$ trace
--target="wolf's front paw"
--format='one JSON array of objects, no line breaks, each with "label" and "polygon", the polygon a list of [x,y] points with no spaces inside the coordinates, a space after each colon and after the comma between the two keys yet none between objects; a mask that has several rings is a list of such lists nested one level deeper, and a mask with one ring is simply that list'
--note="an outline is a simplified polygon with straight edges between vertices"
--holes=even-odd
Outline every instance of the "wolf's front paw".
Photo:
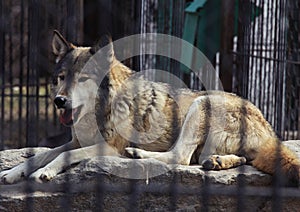
[{"label": "wolf's front paw", "polygon": [[147,158],[147,157],[144,150],[132,147],[128,147],[124,149],[126,150],[126,152],[133,158],[138,159]]},{"label": "wolf's front paw", "polygon": [[39,169],[33,173],[29,176],[29,179],[34,181],[37,182],[41,183],[50,181],[52,179],[57,175],[55,171],[52,169],[45,167],[40,169]]},{"label": "wolf's front paw", "polygon": [[2,183],[7,184],[12,184],[21,181],[25,176],[26,178],[26,169],[23,164],[21,164],[11,169],[0,172],[0,179]]}]

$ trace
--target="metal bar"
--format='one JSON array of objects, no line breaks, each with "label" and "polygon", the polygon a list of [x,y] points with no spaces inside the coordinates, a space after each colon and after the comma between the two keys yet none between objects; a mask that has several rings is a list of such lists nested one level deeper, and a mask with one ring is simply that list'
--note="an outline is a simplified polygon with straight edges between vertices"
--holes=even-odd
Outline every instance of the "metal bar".
[{"label": "metal bar", "polygon": [[24,50],[24,34],[25,36],[24,29],[24,22],[25,18],[24,11],[25,10],[24,1],[21,1],[21,11],[20,30],[20,49],[19,68],[20,72],[19,77],[19,91],[18,114],[18,135],[19,143],[24,142],[22,138],[23,138],[22,134],[23,122],[22,118],[23,110],[23,83],[24,68],[23,64]]},{"label": "metal bar", "polygon": [[176,211],[177,206],[178,194],[177,190],[178,186],[178,175],[175,171],[173,174],[172,182],[171,180],[169,191],[170,201],[170,211]]},{"label": "metal bar", "polygon": [[106,187],[104,183],[104,179],[103,175],[99,174],[98,176],[97,174],[96,186],[95,184],[96,192],[97,192],[96,195],[96,199],[97,199],[96,203],[96,207],[98,211],[104,211],[104,200],[106,189],[105,191]]},{"label": "metal bar", "polygon": [[[202,203],[201,211],[208,211],[209,201],[211,197],[211,190],[213,185],[210,182],[208,176],[208,172],[206,172],[203,181],[203,188],[202,188],[197,191],[201,192],[199,194],[201,195],[200,200],[203,204]],[[181,190],[179,186],[178,185],[177,190],[178,195],[181,194]]]},{"label": "metal bar", "polygon": [[[11,12],[12,6],[12,1],[8,1],[9,14],[7,18],[8,18],[8,26],[9,24],[8,33],[8,51],[9,55],[8,60],[8,81],[9,85],[13,84],[13,50],[12,45],[13,47],[12,35],[13,37],[12,28],[13,24],[12,11]],[[13,127],[12,129],[13,117],[13,106],[14,108],[13,99],[13,89],[10,85],[9,94],[9,113],[8,111],[9,117],[9,122],[8,120],[9,126],[8,128],[9,132],[9,136],[8,134],[9,140],[12,140],[12,135]]]},{"label": "metal bar", "polygon": [[[278,81],[279,85],[277,88],[278,92],[276,98],[277,110],[276,114],[277,130],[278,133],[280,138],[282,137],[282,122],[284,119],[285,113],[282,111],[284,107],[283,106],[284,101],[285,103],[284,87],[286,86],[283,80],[284,80],[285,70],[285,62],[278,64]],[[285,53],[286,55],[284,43],[285,38],[284,33],[285,33],[283,21],[284,21],[284,15],[283,4],[284,0],[280,0],[279,2],[278,9],[279,20],[278,31],[278,38],[279,36],[278,43],[279,47],[278,54],[278,58],[280,58],[283,60],[286,60]]]},{"label": "metal bar", "polygon": [[[266,85],[267,77],[267,71],[270,65],[266,64],[266,62],[265,58],[262,58],[263,64],[264,62],[264,66],[263,70],[264,70],[261,75],[262,79],[264,79],[263,84],[263,91],[266,90],[267,90],[268,85]],[[266,17],[264,17],[266,27],[268,27],[269,21],[269,14],[270,14],[268,10],[269,5],[269,1],[267,1],[262,5],[263,9],[263,13],[264,15],[266,9]],[[267,103],[263,108],[263,114],[267,114],[267,110],[268,110],[267,106],[268,102],[268,96],[270,96],[264,93],[266,92],[263,92],[263,96],[262,94],[264,100],[264,104]],[[263,46],[266,47],[268,40],[269,34],[270,34],[267,30],[269,29],[265,28],[262,31],[263,33],[265,29],[266,31],[265,39],[263,39],[264,44],[260,45],[263,47]],[[269,51],[270,52],[273,50],[268,51],[266,48],[264,51],[265,54],[263,55],[269,55]],[[266,117],[267,119],[269,118],[267,117]]]},{"label": "metal bar", "polygon": [[[287,71],[287,63],[282,63],[281,66],[281,70],[282,74],[281,78],[281,82],[283,86],[281,88],[281,98],[279,115],[280,119],[280,138],[283,139],[285,127],[286,117],[286,103],[287,97],[286,99],[287,89],[286,79]],[[287,31],[286,27],[288,23],[286,18],[287,16],[286,10],[287,10],[286,0],[282,0],[281,3],[281,16],[280,16],[282,20],[281,30],[282,34],[281,38],[282,48],[282,54],[283,60],[287,60]]]},{"label": "metal bar", "polygon": [[[27,42],[27,55],[26,68],[27,66],[26,75],[26,118],[25,116],[26,124],[26,144],[28,144],[29,140],[28,132],[29,130],[29,114],[28,110],[29,106],[29,102],[30,80],[30,65],[29,59],[30,61],[30,57],[29,50],[30,52],[29,39]],[[29,19],[31,10],[30,9],[30,4],[29,0],[28,0],[27,7],[27,14],[28,14],[27,18]],[[28,30],[27,37],[30,37],[30,21],[28,21],[28,27],[27,25]]]},{"label": "metal bar", "polygon": [[[259,61],[256,65],[256,71],[257,69],[256,78],[256,84],[255,86],[258,90],[258,103],[259,107],[263,112],[264,108],[264,104],[263,99],[264,101],[264,91],[263,82],[264,82],[262,77],[263,73],[267,70],[262,69],[262,64],[263,66],[264,62],[262,59],[259,59]],[[262,9],[263,8],[260,16],[263,18],[259,19],[260,21],[259,30],[260,44],[257,43],[256,45],[258,46],[259,50],[259,55],[262,56],[264,52],[263,47],[264,28],[264,23],[265,25],[264,18],[265,13],[264,8],[265,1],[261,1],[260,0],[259,5]]]},{"label": "metal bar", "polygon": [[[1,73],[0,84],[1,86],[5,84],[5,37],[6,31],[5,33],[6,25],[6,17],[5,13],[6,9],[6,4],[4,1],[0,1],[0,26],[0,47],[1,45],[0,52],[0,75]],[[0,150],[3,150],[4,148],[4,138],[2,137],[4,129],[4,118],[5,110],[4,112],[5,106],[5,102],[4,97],[5,91],[2,87],[1,90],[1,112],[0,131]]]},{"label": "metal bar", "polygon": [[[272,1],[267,1],[267,26],[268,28],[270,24],[272,26],[272,21],[273,17],[271,16],[272,12],[272,11],[269,10],[273,7],[271,7]],[[269,73],[265,72],[266,81],[265,79],[265,86],[268,91],[272,90],[271,89],[271,83],[266,82],[269,80],[270,82],[270,73],[271,71],[267,72]],[[269,29],[267,35],[266,39],[266,43],[268,43],[270,39],[271,41],[272,35],[272,28],[270,30]],[[271,118],[270,117],[269,109],[267,106],[265,113],[266,118],[269,122]],[[270,98],[271,94],[268,94],[266,98],[266,101],[268,104],[269,105],[271,97]],[[271,61],[270,61],[267,68],[268,70],[272,70],[272,65]],[[269,55],[273,52],[271,52],[267,55]]]},{"label": "metal bar", "polygon": [[77,41],[77,37],[76,32],[77,31],[76,26],[76,15],[75,17],[76,9],[76,5],[77,1],[71,0],[66,0],[66,5],[67,17],[66,21],[67,27],[67,31],[66,36],[67,34],[67,39],[73,42]]},{"label": "metal bar", "polygon": [[[129,198],[127,207],[127,211],[129,212],[133,212],[138,211],[138,203],[140,192],[139,186],[137,182],[138,181],[134,179],[130,179],[128,183],[129,191],[128,190]],[[133,172],[132,174],[134,174]]]},{"label": "metal bar", "polygon": [[229,0],[225,1],[221,1],[221,36],[220,57],[220,73],[219,75],[222,82],[223,88],[226,91],[231,92],[233,84],[232,83],[233,75],[232,77],[233,57],[231,53],[230,55],[230,52],[233,48],[234,26],[234,14],[235,0]]},{"label": "metal bar", "polygon": [[[27,92],[28,104],[28,116],[27,135],[27,139],[26,146],[37,146],[37,135],[36,131],[38,119],[38,111],[39,105],[38,107],[39,100],[38,96],[39,86],[36,84],[39,82],[37,70],[38,56],[39,52],[38,51],[38,34],[39,26],[38,28],[39,22],[38,24],[39,18],[39,6],[38,0],[30,0],[29,8],[30,12],[28,13],[29,17],[29,22],[28,20],[29,25],[28,46],[28,74],[27,78],[28,88]],[[30,98],[30,94],[35,95],[35,98]],[[29,87],[28,84],[32,84],[36,87]]]},{"label": "metal bar", "polygon": [[[34,20],[33,15],[35,10],[34,9],[34,5],[38,2],[34,2],[37,0],[28,0],[27,6],[28,22],[28,35],[27,33],[28,38],[27,47],[28,45],[27,52],[27,61],[26,90],[26,146],[28,146],[31,144],[32,134],[34,130],[32,127],[33,124],[31,118],[32,111],[32,107],[31,105],[33,104],[29,95],[30,94],[32,89],[30,89],[29,84],[33,82],[32,81],[31,77],[33,77],[31,72],[32,66],[32,53],[34,49],[34,42],[32,39],[32,34],[34,30],[35,30],[33,26],[37,20]],[[32,198],[27,198],[26,201],[26,209],[29,211],[33,211],[34,207],[34,202]],[[31,184],[27,183],[25,187],[26,192],[31,193],[33,190]],[[32,164],[28,164],[29,167]],[[27,168],[30,169],[30,167]]]},{"label": "metal bar", "polygon": [[[276,103],[277,87],[279,86],[278,81],[278,75],[279,61],[274,61],[274,65],[273,72],[274,70],[273,77],[274,77],[271,84],[272,84],[273,98],[272,98],[273,100],[272,105],[274,105],[274,109],[270,111],[269,112],[273,115],[271,124],[275,129],[276,132],[277,130],[277,126],[275,122],[276,114],[276,106],[275,101]],[[279,40],[278,35],[277,29],[278,31],[278,15],[279,17],[278,11],[278,7],[277,9],[278,4],[278,0],[274,0],[276,1],[273,1],[273,6],[275,9],[275,13],[273,19],[274,21],[275,19],[274,30],[274,38],[273,42],[274,48],[273,56],[274,58],[278,58],[278,54],[279,50],[278,45]]]},{"label": "metal bar", "polygon": [[[41,43],[40,34],[39,32],[41,28],[40,26],[41,24],[41,20],[40,7],[41,7],[40,3],[36,2],[35,3],[35,8],[34,6],[35,12],[34,19],[32,20],[36,20],[35,29],[32,39],[34,41],[35,47],[35,51],[33,67],[33,72],[35,87],[35,109],[34,113],[35,117],[34,128],[37,129],[39,128],[40,116],[40,95],[39,97],[40,89],[40,74],[41,52]],[[35,135],[34,142],[31,144],[34,146],[38,146],[39,132],[39,130],[36,130],[34,137]]]},{"label": "metal bar", "polygon": [[[66,29],[66,36],[68,40],[74,42],[77,40],[76,31],[77,31],[76,26],[76,19],[75,15],[76,11],[76,5],[77,1],[71,0],[66,0],[63,4],[64,9],[65,7],[66,14],[65,12],[66,17],[65,21]],[[65,191],[67,195],[61,198],[60,204],[62,209],[63,207],[65,211],[70,211],[71,209],[70,204],[71,206],[71,201],[69,193],[70,193],[69,190],[71,186],[70,184],[70,180],[68,175],[65,175],[64,180],[63,186]],[[66,164],[69,164],[70,158],[70,154],[65,154],[64,160],[66,161]]]},{"label": "metal bar", "polygon": [[[257,105],[256,98],[256,89],[253,85],[255,84],[256,78],[255,80],[253,76],[255,69],[255,59],[254,57],[250,57],[250,64],[249,69],[250,69],[248,77],[249,79],[249,83],[247,86],[249,91],[248,96],[249,94],[248,98]],[[255,46],[255,44],[256,38],[255,40],[256,30],[255,28],[256,24],[256,18],[254,18],[250,23],[249,30],[250,28],[249,37],[249,49],[250,55],[254,55],[254,50],[253,46]],[[255,16],[255,12],[251,3],[248,5],[250,13],[250,21],[252,16],[256,17]],[[256,2],[255,0],[254,5]]]},{"label": "metal bar", "polygon": [[[281,180],[280,173],[281,169],[279,165],[279,159],[276,160],[275,175],[275,181],[273,185],[272,200],[272,211],[281,211],[281,194],[279,189],[280,187],[280,178]],[[279,13],[280,8],[278,8],[279,2],[281,0],[275,0],[273,6],[275,6],[275,24],[274,28],[275,33],[274,40],[274,51],[273,56],[274,58],[278,58],[280,49],[279,42],[280,42],[280,38],[278,33],[279,25],[280,20],[277,20],[280,18]],[[276,103],[276,98],[278,95],[278,91],[277,89],[279,85],[280,87],[279,80],[279,61],[275,61],[276,63],[274,70],[275,71],[274,76],[273,90],[275,91],[275,101]],[[275,114],[273,126],[275,125],[275,130],[278,130],[278,126],[276,126],[275,118],[277,118],[277,106],[275,103],[275,108],[274,112]],[[278,144],[277,152],[276,153],[278,159],[280,156],[280,148]]]}]

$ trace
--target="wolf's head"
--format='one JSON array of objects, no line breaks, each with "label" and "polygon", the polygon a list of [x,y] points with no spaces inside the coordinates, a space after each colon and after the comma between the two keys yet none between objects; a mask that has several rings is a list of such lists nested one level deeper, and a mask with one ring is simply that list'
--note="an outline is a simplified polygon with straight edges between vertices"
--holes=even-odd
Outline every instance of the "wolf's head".
[{"label": "wolf's head", "polygon": [[[109,38],[104,38],[100,43],[93,47],[78,47],[66,40],[58,31],[54,31],[52,43],[52,50],[56,57],[56,65],[53,73],[52,90],[52,97],[57,108],[61,110],[60,120],[64,125],[69,126],[73,125],[83,116],[88,113],[94,112],[93,104],[90,104],[94,99],[97,93],[99,85],[105,81],[115,59],[112,43]],[[97,54],[97,57],[93,57]]]}]

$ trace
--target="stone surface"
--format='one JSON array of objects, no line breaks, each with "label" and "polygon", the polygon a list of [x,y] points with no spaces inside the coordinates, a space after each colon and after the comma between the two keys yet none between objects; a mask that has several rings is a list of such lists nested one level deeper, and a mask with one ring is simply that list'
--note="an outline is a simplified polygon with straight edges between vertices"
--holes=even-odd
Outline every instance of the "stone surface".
[{"label": "stone surface", "polygon": [[[167,165],[153,159],[134,160],[125,158],[111,157],[97,157],[82,162],[75,166],[71,167],[65,172],[60,174],[48,183],[40,184],[26,181],[13,185],[0,185],[0,211],[22,211],[26,210],[37,211],[59,211],[63,210],[78,211],[94,211],[102,209],[106,211],[125,211],[133,208],[144,211],[164,211],[168,210],[187,211],[196,211],[208,209],[210,211],[236,211],[238,203],[246,211],[271,211],[274,207],[289,211],[297,211],[300,207],[300,193],[298,188],[284,188],[283,193],[286,197],[279,202],[274,195],[271,185],[271,176],[263,173],[248,165],[232,169],[220,171],[205,171],[198,166]],[[0,170],[7,169],[16,165],[38,152],[48,151],[48,148],[27,148],[18,150],[8,150],[0,152]],[[291,148],[300,157],[300,141],[288,141],[284,143]],[[236,188],[239,183],[247,186],[241,189]],[[271,198],[276,199],[274,203]]]}]

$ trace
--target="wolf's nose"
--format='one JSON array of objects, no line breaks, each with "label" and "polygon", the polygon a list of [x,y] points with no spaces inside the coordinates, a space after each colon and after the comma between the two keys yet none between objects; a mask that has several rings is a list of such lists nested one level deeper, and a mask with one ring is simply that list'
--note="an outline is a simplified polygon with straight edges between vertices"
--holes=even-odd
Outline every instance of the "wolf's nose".
[{"label": "wolf's nose", "polygon": [[65,97],[61,96],[57,96],[54,100],[54,102],[58,109],[59,108],[64,108],[67,101],[67,99]]}]

